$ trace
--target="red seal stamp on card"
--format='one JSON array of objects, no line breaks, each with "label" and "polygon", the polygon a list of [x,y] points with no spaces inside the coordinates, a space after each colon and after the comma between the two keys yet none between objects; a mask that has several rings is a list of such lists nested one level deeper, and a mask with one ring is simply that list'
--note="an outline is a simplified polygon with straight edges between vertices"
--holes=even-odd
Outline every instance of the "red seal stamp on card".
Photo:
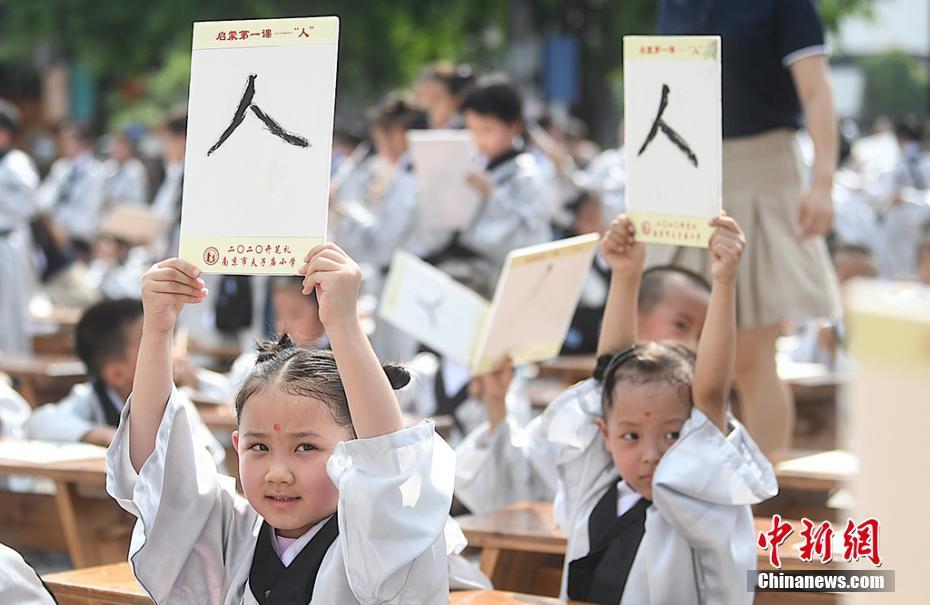
[{"label": "red seal stamp on card", "polygon": [[210,247],[204,250],[203,259],[206,264],[211,266],[217,263],[219,259],[219,253],[216,247]]}]

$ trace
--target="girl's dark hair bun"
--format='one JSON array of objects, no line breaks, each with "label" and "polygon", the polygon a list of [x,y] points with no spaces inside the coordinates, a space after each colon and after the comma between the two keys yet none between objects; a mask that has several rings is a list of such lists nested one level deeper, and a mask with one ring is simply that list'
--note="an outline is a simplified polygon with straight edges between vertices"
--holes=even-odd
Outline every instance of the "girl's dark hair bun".
[{"label": "girl's dark hair bun", "polygon": [[267,340],[263,341],[258,344],[258,353],[256,363],[263,363],[273,358],[279,354],[286,351],[297,348],[295,344],[287,333],[283,333],[277,341],[273,340]]},{"label": "girl's dark hair bun", "polygon": [[398,390],[403,388],[408,385],[411,379],[411,376],[408,370],[404,366],[393,364],[384,364],[382,367],[393,389]]}]

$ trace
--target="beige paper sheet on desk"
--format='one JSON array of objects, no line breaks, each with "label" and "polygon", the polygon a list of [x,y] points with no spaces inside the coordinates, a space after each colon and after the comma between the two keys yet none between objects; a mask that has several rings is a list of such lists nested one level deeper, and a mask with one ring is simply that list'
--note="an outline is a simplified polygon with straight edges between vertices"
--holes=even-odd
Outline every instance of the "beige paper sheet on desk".
[{"label": "beige paper sheet on desk", "polygon": [[339,25],[338,17],[305,18],[194,23],[194,27],[180,247],[180,256],[208,273],[241,274],[295,274],[306,253],[326,237]]},{"label": "beige paper sheet on desk", "polygon": [[857,282],[848,291],[848,316],[851,350],[855,365],[850,392],[853,417],[850,447],[860,455],[860,472],[853,484],[857,503],[853,516],[856,524],[872,516],[880,522],[879,545],[883,570],[895,570],[895,593],[864,593],[847,595],[843,603],[847,605],[874,605],[928,603],[927,571],[930,567],[930,551],[927,547],[926,510],[930,497],[930,455],[927,448],[927,433],[930,426],[930,289],[908,284]]},{"label": "beige paper sheet on desk", "polygon": [[720,40],[718,36],[627,36],[623,38],[624,60],[624,116],[628,177],[626,189],[626,209],[637,230],[637,239],[644,242],[706,247],[713,231],[708,222],[719,215],[722,205],[721,149],[722,143]]},{"label": "beige paper sheet on desk", "polygon": [[535,362],[558,355],[569,327],[596,250],[598,235],[590,234],[515,250],[509,254],[491,303],[456,282],[437,269],[406,253],[396,255],[389,274],[380,311],[381,317],[451,359],[468,367],[475,375],[486,373],[507,356],[517,365]]}]

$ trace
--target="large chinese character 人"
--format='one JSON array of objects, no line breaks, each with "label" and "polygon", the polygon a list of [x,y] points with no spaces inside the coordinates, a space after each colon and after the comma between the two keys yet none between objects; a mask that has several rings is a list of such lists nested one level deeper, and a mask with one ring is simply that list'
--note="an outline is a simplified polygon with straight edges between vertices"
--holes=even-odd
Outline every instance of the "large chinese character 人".
[{"label": "large chinese character \u4eba", "polygon": [[772,566],[777,569],[781,569],[781,564],[780,557],[778,553],[778,547],[781,546],[794,530],[791,524],[783,521],[780,515],[776,514],[772,518],[772,529],[767,532],[759,532],[757,542],[759,548],[766,550],[770,550],[770,562]]},{"label": "large chinese character \u4eba", "polygon": [[[305,148],[310,146],[310,142],[305,138],[287,131],[277,122],[252,102],[255,94],[255,82],[258,74],[252,74],[248,76],[245,90],[230,124],[221,134],[218,140],[207,152],[208,157],[220,148],[223,144],[245,119],[247,110],[251,110],[266,126],[267,130],[284,141],[292,145]],[[230,31],[230,40],[237,33]]]},{"label": "large chinese character \u4eba", "polygon": [[648,134],[637,155],[638,156],[642,155],[660,130],[668,137],[670,141],[684,153],[696,168],[698,165],[698,158],[683,138],[663,120],[663,115],[668,105],[669,101],[670,88],[667,84],[663,84],[661,92],[661,97],[657,115]]}]

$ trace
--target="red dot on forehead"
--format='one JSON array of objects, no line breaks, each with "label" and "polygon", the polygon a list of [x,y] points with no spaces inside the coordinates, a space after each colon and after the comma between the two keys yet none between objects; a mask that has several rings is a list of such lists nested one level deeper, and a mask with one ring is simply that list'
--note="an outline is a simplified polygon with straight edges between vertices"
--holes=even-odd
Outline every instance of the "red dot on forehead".
[{"label": "red dot on forehead", "polygon": [[645,411],[644,414],[645,417],[651,417],[652,413],[649,411]]},{"label": "red dot on forehead", "polygon": [[273,426],[273,428],[275,431],[279,431],[281,427],[280,428],[280,424],[275,423]]}]

